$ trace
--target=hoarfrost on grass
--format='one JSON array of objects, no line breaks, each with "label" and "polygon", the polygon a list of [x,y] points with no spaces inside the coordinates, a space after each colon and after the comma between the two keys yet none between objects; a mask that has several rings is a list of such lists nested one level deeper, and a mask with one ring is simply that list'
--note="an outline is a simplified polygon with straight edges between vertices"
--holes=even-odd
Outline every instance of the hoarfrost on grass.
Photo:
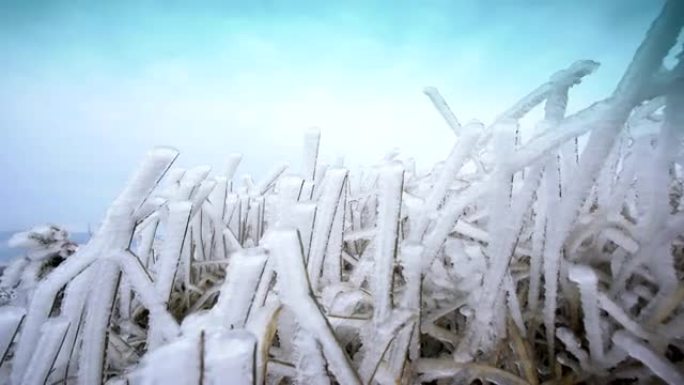
[{"label": "hoarfrost on grass", "polygon": [[[683,383],[681,363],[672,352],[684,351],[684,286],[681,282],[684,253],[684,136],[684,60],[668,70],[661,65],[684,23],[684,2],[670,0],[654,22],[615,91],[609,97],[568,116],[566,109],[573,88],[598,68],[598,63],[583,59],[554,74],[487,126],[477,122],[462,124],[436,88],[428,87],[424,92],[455,135],[452,151],[428,172],[418,171],[414,161],[393,150],[378,165],[357,171],[344,168],[342,159],[326,165],[319,155],[320,129],[306,131],[299,173],[280,163],[262,180],[236,176],[242,155],[228,155],[225,168],[214,175],[207,166],[184,169],[172,166],[178,152],[165,147],[151,151],[115,201],[89,242],[77,247],[60,227],[45,224],[12,237],[9,244],[24,253],[6,268],[0,280],[0,379],[9,384],[59,383],[204,384],[228,382],[238,384],[406,384],[419,382],[523,384],[588,382],[601,383],[629,379]],[[532,137],[524,141],[519,134],[520,119],[541,103],[545,112]]]}]

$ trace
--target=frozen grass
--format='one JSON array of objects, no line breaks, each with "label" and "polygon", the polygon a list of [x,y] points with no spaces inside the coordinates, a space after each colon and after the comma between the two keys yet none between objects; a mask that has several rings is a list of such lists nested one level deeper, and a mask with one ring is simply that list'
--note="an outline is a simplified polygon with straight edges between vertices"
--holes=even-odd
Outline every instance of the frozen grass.
[{"label": "frozen grass", "polygon": [[[612,96],[572,115],[565,114],[569,91],[599,66],[593,61],[580,61],[559,72],[499,116],[490,127],[476,122],[461,124],[435,87],[424,91],[456,136],[452,152],[429,172],[418,173],[412,160],[391,153],[382,163],[357,172],[319,160],[320,131],[306,132],[301,171],[278,164],[263,181],[233,178],[242,156],[230,154],[225,171],[214,176],[206,166],[187,170],[171,167],[178,153],[171,149],[153,149],[113,204],[92,239],[76,251],[60,228],[43,226],[12,238],[12,245],[29,251],[6,268],[0,283],[3,305],[0,309],[0,379],[9,384],[313,384],[495,383],[499,384],[668,382],[674,384],[683,382],[681,354],[684,349],[684,253],[684,143],[684,60],[670,70],[661,65],[684,23],[684,2],[670,0],[653,24]],[[518,136],[518,121],[540,103],[545,112],[532,139],[522,142]]]}]

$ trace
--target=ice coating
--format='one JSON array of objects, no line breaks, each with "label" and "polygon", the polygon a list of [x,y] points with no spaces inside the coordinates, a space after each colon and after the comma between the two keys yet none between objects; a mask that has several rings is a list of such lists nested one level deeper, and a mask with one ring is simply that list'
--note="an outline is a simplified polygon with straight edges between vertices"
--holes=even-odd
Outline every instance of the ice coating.
[{"label": "ice coating", "polygon": [[676,367],[635,337],[624,331],[618,331],[613,335],[612,339],[615,344],[626,351],[632,357],[642,362],[657,375],[671,385],[684,383],[684,374]]},{"label": "ice coating", "polygon": [[167,240],[165,238],[164,247],[160,252],[159,258],[156,265],[157,279],[155,283],[157,294],[163,298],[168,298],[170,294],[173,285],[180,256],[186,236],[186,231],[192,206],[191,202],[184,201],[171,203],[168,207],[168,218],[166,222]]},{"label": "ice coating", "polygon": [[423,91],[425,95],[429,97],[432,103],[442,116],[448,125],[454,132],[456,135],[460,135],[461,125],[457,118],[453,113],[447,103],[439,92],[436,87],[426,87]]},{"label": "ice coating", "polygon": [[256,291],[264,272],[267,259],[266,255],[261,252],[251,254],[244,251],[233,255],[231,263],[228,269],[228,273],[224,284],[221,288],[218,301],[215,308],[222,322],[230,328],[243,328],[251,309],[258,307],[253,304]]},{"label": "ice coating", "polygon": [[328,244],[331,240],[332,232],[336,214],[338,209],[343,210],[344,206],[340,207],[340,200],[343,196],[344,186],[347,176],[347,170],[343,169],[335,169],[327,171],[323,183],[321,196],[318,201],[311,243],[311,249],[307,261],[307,269],[311,282],[316,286],[322,271],[323,265]]},{"label": "ice coating", "polygon": [[303,167],[302,171],[303,177],[309,180],[315,180],[318,164],[318,156],[321,132],[319,128],[311,128],[306,132],[304,140],[303,161]]},{"label": "ice coating", "polygon": [[[662,65],[684,22],[682,2],[668,1],[614,92],[608,97],[573,113],[567,110],[575,89],[599,64],[583,59],[556,73],[489,124],[459,122],[435,87],[424,91],[455,134],[451,153],[442,154],[444,161],[428,168],[394,149],[377,163],[361,170],[342,168],[344,161],[319,156],[321,130],[305,131],[301,167],[286,170],[281,162],[264,179],[232,179],[242,156],[229,155],[226,167],[214,172],[208,167],[170,168],[178,151],[164,148],[152,150],[106,213],[105,219],[87,244],[65,250],[66,236],[51,226],[40,226],[12,237],[19,257],[7,266],[0,281],[0,344],[4,360],[0,373],[10,384],[35,383],[188,384],[225,382],[255,384],[329,383],[360,384],[479,381],[518,384],[559,383],[572,379],[609,382],[616,378],[683,382],[675,355],[684,334],[682,271],[684,188],[683,129],[684,87],[678,87],[684,64]],[[520,132],[535,105],[544,111],[530,138]]]},{"label": "ice coating", "polygon": [[0,355],[1,353],[0,360],[4,361],[6,357],[8,350],[18,331],[19,327],[25,316],[25,309],[13,306],[3,306],[0,310]]},{"label": "ice coating", "polygon": [[578,284],[580,293],[584,319],[584,325],[588,339],[589,345],[590,357],[600,365],[604,362],[604,354],[602,334],[600,322],[600,316],[598,304],[598,279],[595,272],[589,267],[581,265],[571,265],[568,270],[568,278],[572,281]]},{"label": "ice coating", "polygon": [[399,233],[399,220],[401,207],[404,173],[403,168],[397,165],[391,165],[381,169],[378,181],[378,219],[375,239],[377,244],[375,248],[373,275],[374,279],[372,289],[374,300],[374,321],[378,325],[385,322],[389,316],[392,309],[392,284],[394,272],[395,257],[397,252]]}]

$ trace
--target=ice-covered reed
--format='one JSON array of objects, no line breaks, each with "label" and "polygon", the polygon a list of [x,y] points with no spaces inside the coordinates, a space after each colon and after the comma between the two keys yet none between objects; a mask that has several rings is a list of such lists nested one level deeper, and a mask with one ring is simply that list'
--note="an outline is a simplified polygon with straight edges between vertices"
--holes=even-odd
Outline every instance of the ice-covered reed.
[{"label": "ice-covered reed", "polygon": [[[615,91],[607,98],[568,116],[566,109],[570,89],[596,70],[598,63],[582,60],[557,73],[487,126],[477,122],[461,124],[435,87],[424,90],[455,135],[455,145],[442,164],[425,173],[418,172],[413,161],[391,154],[381,164],[358,172],[322,164],[318,156],[320,131],[306,132],[300,171],[279,164],[263,181],[233,178],[241,157],[231,154],[225,171],[212,176],[210,168],[174,169],[175,149],[153,149],[111,207],[91,240],[53,270],[37,276],[41,254],[32,253],[4,272],[0,289],[17,292],[0,311],[0,375],[6,384],[130,384],[322,384],[469,383],[476,380],[501,384],[577,383],[659,378],[671,384],[683,382],[681,353],[684,348],[684,252],[684,144],[684,59],[670,69],[662,65],[684,23],[684,2],[669,1],[651,27]],[[540,104],[545,112],[530,140],[519,137],[519,120]],[[13,242],[26,246],[37,240],[19,236]]]}]

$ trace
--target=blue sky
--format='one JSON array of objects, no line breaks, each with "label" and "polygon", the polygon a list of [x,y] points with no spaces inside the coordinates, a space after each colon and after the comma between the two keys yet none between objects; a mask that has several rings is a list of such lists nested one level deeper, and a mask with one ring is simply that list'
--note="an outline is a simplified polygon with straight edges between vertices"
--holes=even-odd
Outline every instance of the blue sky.
[{"label": "blue sky", "polygon": [[314,125],[322,129],[322,155],[331,162],[341,153],[351,167],[372,162],[394,147],[417,158],[419,166],[426,167],[446,156],[455,139],[422,93],[424,86],[438,86],[462,122],[476,118],[486,122],[559,69],[581,58],[601,61],[600,70],[572,93],[570,109],[576,109],[610,93],[663,1],[655,0],[591,0],[311,1],[224,1],[204,2],[158,1],[3,1],[0,5],[0,153],[0,230],[13,230],[44,222],[60,223],[77,230],[98,222],[106,208],[146,150],[155,145],[171,145],[181,150],[180,166],[210,164],[219,172],[228,153],[243,152],[245,160],[238,173],[250,172],[257,179],[276,162],[285,161],[298,169],[303,131]]}]

